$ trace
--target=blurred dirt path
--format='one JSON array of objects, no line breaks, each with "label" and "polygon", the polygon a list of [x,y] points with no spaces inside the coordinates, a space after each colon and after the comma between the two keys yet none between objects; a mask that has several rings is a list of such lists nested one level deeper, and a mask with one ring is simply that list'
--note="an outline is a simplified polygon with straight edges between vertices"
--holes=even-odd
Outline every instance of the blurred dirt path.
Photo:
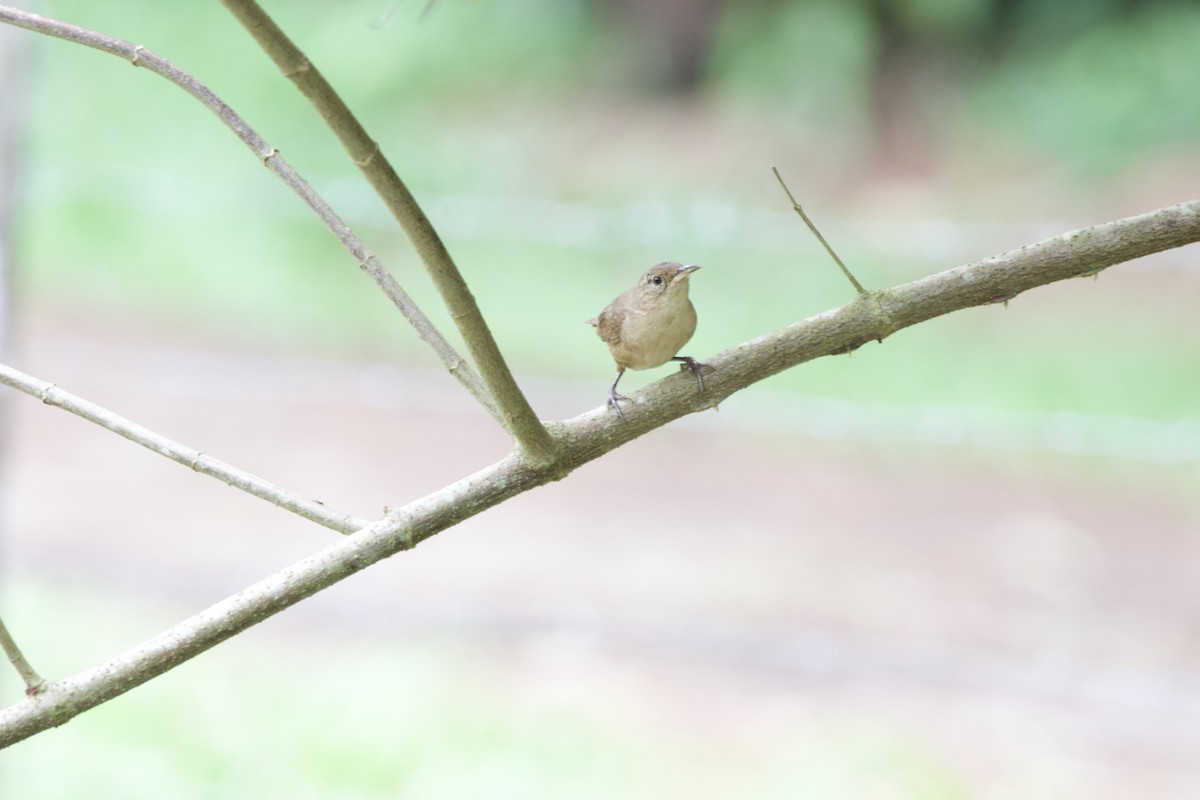
[{"label": "blurred dirt path", "polygon": [[[1047,462],[1021,467],[960,453],[906,458],[857,445],[840,446],[676,425],[627,446],[561,482],[523,495],[351,580],[283,615],[299,631],[450,637],[478,648],[510,689],[536,697],[569,673],[579,693],[644,723],[651,707],[658,724],[751,747],[795,714],[851,715],[906,726],[953,757],[969,782],[982,786],[1053,771],[1062,785],[1099,798],[1200,796],[1200,510],[1171,494]],[[16,366],[201,450],[334,507],[370,518],[501,458],[509,443],[447,377],[374,365],[213,353],[178,342],[146,348],[145,334],[78,327],[49,337],[35,330],[20,342]],[[78,419],[22,396],[10,398],[12,433],[6,468],[5,571],[86,585],[136,597],[166,597],[203,607],[325,544],[335,535],[182,468]],[[570,416],[600,403],[607,378],[599,375],[594,388],[542,387],[533,404],[546,415]],[[738,415],[736,397],[719,413]]]}]

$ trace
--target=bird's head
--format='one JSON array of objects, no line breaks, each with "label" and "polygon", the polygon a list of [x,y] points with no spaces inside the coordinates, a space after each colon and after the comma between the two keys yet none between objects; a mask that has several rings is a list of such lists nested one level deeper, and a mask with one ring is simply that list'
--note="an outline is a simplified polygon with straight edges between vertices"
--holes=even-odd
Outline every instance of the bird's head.
[{"label": "bird's head", "polygon": [[672,297],[686,297],[688,290],[688,280],[692,272],[700,269],[700,265],[684,265],[677,262],[662,262],[652,267],[643,275],[638,284],[640,296],[645,303],[660,304]]}]

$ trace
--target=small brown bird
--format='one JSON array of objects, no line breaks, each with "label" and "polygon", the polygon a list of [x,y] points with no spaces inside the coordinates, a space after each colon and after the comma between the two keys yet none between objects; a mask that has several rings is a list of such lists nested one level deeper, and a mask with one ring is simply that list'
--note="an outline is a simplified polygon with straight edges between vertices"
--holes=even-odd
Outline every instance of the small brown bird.
[{"label": "small brown bird", "polygon": [[675,355],[691,338],[696,328],[697,315],[688,295],[689,277],[699,266],[681,264],[677,262],[664,262],[651,267],[632,288],[621,294],[595,318],[588,321],[607,345],[616,363],[618,375],[610,390],[608,402],[620,417],[624,417],[618,401],[629,398],[616,393],[616,388],[626,369],[643,370],[659,366],[670,360],[683,362],[681,369],[688,368],[696,378],[700,392],[704,386],[700,363],[691,357]]}]

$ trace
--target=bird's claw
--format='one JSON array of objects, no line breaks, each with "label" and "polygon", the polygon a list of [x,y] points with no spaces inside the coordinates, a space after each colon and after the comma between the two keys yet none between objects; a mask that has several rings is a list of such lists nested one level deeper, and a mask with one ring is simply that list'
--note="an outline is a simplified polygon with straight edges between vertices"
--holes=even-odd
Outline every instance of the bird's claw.
[{"label": "bird's claw", "polygon": [[689,370],[695,377],[697,381],[698,387],[700,393],[704,393],[704,382],[702,374],[702,368],[709,365],[699,362],[692,357],[678,356],[672,360],[681,361],[680,370]]},{"label": "bird's claw", "polygon": [[624,419],[624,415],[620,408],[619,401],[624,400],[628,401],[630,398],[624,395],[618,394],[615,391],[611,391],[608,400],[608,404],[616,413],[619,418]]}]

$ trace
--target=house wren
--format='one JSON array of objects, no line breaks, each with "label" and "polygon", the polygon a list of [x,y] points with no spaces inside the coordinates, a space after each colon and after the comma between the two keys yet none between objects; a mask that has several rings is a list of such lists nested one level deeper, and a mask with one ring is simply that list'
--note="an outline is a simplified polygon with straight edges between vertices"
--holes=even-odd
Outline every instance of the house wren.
[{"label": "house wren", "polygon": [[626,369],[643,370],[659,366],[670,360],[683,362],[681,369],[688,368],[696,378],[700,392],[704,389],[700,363],[691,357],[675,355],[692,337],[696,327],[697,315],[688,295],[689,276],[700,266],[681,264],[677,262],[664,262],[651,267],[632,288],[621,294],[594,319],[588,320],[608,347],[617,367],[617,378],[610,389],[608,403],[623,418],[619,401],[627,398],[616,393],[616,388]]}]

